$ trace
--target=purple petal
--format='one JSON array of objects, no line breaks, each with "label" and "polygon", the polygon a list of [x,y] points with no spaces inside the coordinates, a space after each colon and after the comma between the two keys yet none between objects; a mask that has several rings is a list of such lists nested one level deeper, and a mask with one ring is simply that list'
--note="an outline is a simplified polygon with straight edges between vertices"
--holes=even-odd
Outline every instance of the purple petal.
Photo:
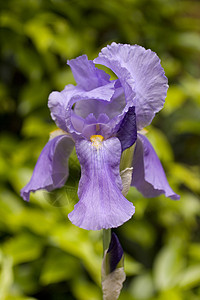
[{"label": "purple petal", "polygon": [[[77,115],[87,119],[92,113],[96,119],[100,127],[100,131],[95,134],[102,134],[106,138],[116,134],[119,128],[121,122],[130,107],[126,104],[123,90],[118,80],[117,80],[101,88],[93,90],[88,93],[80,94],[72,99],[70,103],[71,107],[76,100],[74,111]],[[67,111],[67,125],[69,132],[73,133],[75,128],[71,127],[70,115],[71,113],[70,106]],[[102,99],[99,100],[97,94],[96,96],[98,90],[100,99],[100,94]],[[93,93],[93,98],[89,99],[90,94]],[[91,131],[88,127],[85,132],[89,132]],[[106,120],[101,117],[106,115]],[[102,91],[104,93],[101,96]],[[85,135],[85,133],[84,136],[89,137]],[[108,91],[105,90],[108,89]]]},{"label": "purple petal", "polygon": [[75,206],[73,211],[68,216],[72,223],[79,227],[89,230],[99,230],[103,228],[108,228],[120,226],[129,219],[130,219],[134,212],[134,205],[126,199],[121,193],[122,187],[121,179],[119,173],[119,168],[121,153],[121,145],[119,140],[113,137],[107,140],[103,140],[101,144],[96,147],[90,141],[84,140],[80,140],[76,142],[76,147],[77,155],[81,165],[81,178],[79,184],[78,195],[80,200]]},{"label": "purple petal", "polygon": [[21,191],[21,195],[24,200],[28,201],[30,193],[41,189],[45,189],[49,191],[63,186],[68,176],[68,159],[70,154],[74,147],[74,143],[72,139],[66,135],[62,135],[54,138],[47,143],[43,149],[39,157],[36,165],[34,169],[33,174],[29,182]]},{"label": "purple petal", "polygon": [[75,86],[71,85],[67,85],[63,91],[59,92],[55,91],[53,92],[49,95],[48,106],[51,112],[51,116],[52,118],[55,122],[58,127],[65,131],[67,131],[66,123],[65,120],[66,116],[65,115],[67,106],[70,100],[74,95],[79,93],[81,91]]},{"label": "purple petal", "polygon": [[133,160],[133,176],[132,185],[136,187],[145,197],[155,197],[163,194],[167,197],[169,197],[174,200],[179,200],[180,196],[173,192],[169,185],[164,171],[160,161],[155,151],[150,143],[146,137],[138,133],[138,138],[136,144]]},{"label": "purple petal", "polygon": [[99,57],[94,60],[95,63],[104,65],[111,69],[118,76],[125,93],[127,103],[130,103],[129,106],[135,106],[137,119],[137,126],[139,130],[150,124],[155,115],[155,113],[162,109],[165,99],[168,87],[167,78],[165,77],[163,68],[161,67],[160,60],[156,54],[149,49],[147,50],[140,46],[136,45],[132,46],[113,43],[101,50]]},{"label": "purple petal", "polygon": [[72,111],[72,107],[75,103],[75,106],[74,113],[79,116],[83,118],[86,118],[92,112],[97,119],[101,113],[104,113],[104,107],[106,103],[110,102],[113,95],[115,91],[115,83],[114,81],[104,86],[102,86],[90,91],[81,91],[73,97],[71,99],[68,104],[66,111],[66,126],[68,130],[69,131],[67,132],[81,134],[74,127],[72,123],[71,117]]},{"label": "purple petal", "polygon": [[89,138],[93,135],[101,135],[105,138],[109,137],[110,136],[105,133],[108,131],[107,129],[111,130],[107,124],[109,121],[109,119],[107,115],[105,114],[101,114],[97,117],[99,118],[97,120],[94,115],[92,113],[90,114],[89,114],[85,120],[85,122],[84,126],[82,130],[82,136],[86,138],[87,139],[91,139]]},{"label": "purple petal", "polygon": [[[99,114],[104,113],[106,113],[109,118],[111,119],[117,115],[122,113],[124,107],[125,107],[126,103],[123,90],[122,87],[118,87],[118,83],[117,81],[113,81],[111,82],[113,83],[103,87],[102,90],[113,88],[111,97],[106,101],[98,101],[97,97],[96,96],[90,99],[82,101],[78,101],[75,106],[75,110],[74,108],[75,113],[85,118],[91,113],[93,113],[98,119]],[[99,100],[106,100],[105,97],[101,99]]]},{"label": "purple petal", "polygon": [[68,65],[71,67],[73,74],[78,86],[82,89],[88,91],[96,88],[100,86],[106,85],[109,81],[110,76],[103,71],[95,67],[95,64],[90,59],[89,61],[86,55],[82,55],[82,56],[76,58],[68,61]]},{"label": "purple petal", "polygon": [[117,133],[117,136],[121,143],[122,149],[122,151],[132,146],[135,142],[137,138],[136,116],[135,113],[135,107],[130,107],[123,120],[119,130]]},{"label": "purple petal", "polygon": [[[80,99],[80,100],[76,102],[74,110],[75,113],[80,116],[84,118],[85,118],[92,113],[97,119],[99,115],[99,114],[105,112],[107,104],[108,103],[99,99],[94,99],[94,98],[92,99]],[[81,101],[82,100],[84,101]]]}]

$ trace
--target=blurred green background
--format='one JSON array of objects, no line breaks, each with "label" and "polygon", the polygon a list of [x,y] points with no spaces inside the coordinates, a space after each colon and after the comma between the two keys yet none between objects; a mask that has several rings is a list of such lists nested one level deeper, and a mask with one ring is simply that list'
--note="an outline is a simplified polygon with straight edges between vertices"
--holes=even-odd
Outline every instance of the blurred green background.
[{"label": "blurred green background", "polygon": [[165,169],[169,181],[174,190],[181,195],[181,201],[173,201],[164,197],[153,199],[145,199],[132,187],[127,197],[136,206],[136,213],[130,221],[115,230],[126,253],[125,264],[127,278],[120,296],[120,300],[200,300],[200,133],[200,1],[178,0],[70,0],[7,0],[0,3],[0,44],[1,48],[0,93],[0,260],[0,300],[29,300],[38,299],[61,300],[65,299],[92,300],[101,299],[100,274],[102,255],[101,231],[86,231],[73,226],[66,217],[77,200],[76,191],[80,169],[74,152],[70,159],[70,177],[65,187],[59,191],[48,193],[41,191],[31,195],[30,203],[26,203],[19,197],[20,190],[28,181],[38,157],[48,138],[49,132],[55,128],[47,106],[48,95],[53,90],[62,90],[66,84],[75,83],[70,69],[66,64],[66,60],[86,53],[90,59],[95,58],[102,47],[113,41],[132,44],[138,44],[151,49],[159,55],[168,78],[170,87],[164,108],[155,118],[149,129],[148,136],[155,148]]}]

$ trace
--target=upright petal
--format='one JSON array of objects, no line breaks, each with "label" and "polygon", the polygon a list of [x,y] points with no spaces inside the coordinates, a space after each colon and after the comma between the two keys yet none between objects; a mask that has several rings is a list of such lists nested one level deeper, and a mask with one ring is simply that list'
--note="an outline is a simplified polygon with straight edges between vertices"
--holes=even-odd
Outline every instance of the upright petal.
[{"label": "upright petal", "polygon": [[103,71],[95,67],[95,65],[92,60],[88,60],[87,55],[83,55],[68,61],[68,65],[71,67],[73,74],[78,86],[84,90],[88,91],[96,88],[100,86],[106,85],[109,81],[110,76]]},{"label": "upright petal", "polygon": [[104,106],[111,101],[111,99],[115,91],[115,82],[113,81],[104,86],[98,87],[90,91],[84,91],[82,90],[77,94],[72,97],[68,103],[68,105],[66,111],[66,125],[68,132],[80,134],[80,132],[77,132],[74,127],[72,123],[71,116],[73,111],[72,108],[75,103],[75,106],[74,113],[79,116],[83,118],[85,118],[91,113],[93,113],[97,119],[99,115],[104,112]]},{"label": "upright petal", "polygon": [[[123,88],[118,84],[120,84],[118,80],[117,81],[113,81],[109,84],[102,87],[101,90],[104,91],[112,89],[112,93],[110,98],[107,97],[108,101],[97,101],[97,97],[89,98],[88,100],[80,101],[77,102],[74,109],[75,113],[85,118],[89,114],[92,112],[97,117],[102,113],[106,113],[110,119],[111,119],[117,115],[121,114],[126,104]],[[104,99],[103,97],[101,100],[105,100],[105,96],[103,95]],[[102,91],[98,94],[101,95]]]},{"label": "upright petal", "polygon": [[48,141],[48,142],[43,149],[39,157],[36,165],[34,169],[33,174],[29,182],[21,191],[21,195],[24,200],[28,201],[29,199],[30,192],[34,192],[41,189],[46,189],[48,192],[56,188],[62,187],[67,179],[68,175],[68,159],[71,152],[73,150],[74,144],[73,140],[65,134],[56,137]]},{"label": "upright petal", "polygon": [[165,77],[163,68],[161,67],[160,60],[156,54],[149,49],[147,50],[140,46],[136,45],[132,46],[113,43],[101,50],[99,57],[94,60],[95,63],[104,65],[113,70],[113,71],[118,77],[124,89],[127,103],[131,102],[130,106],[135,106],[137,119],[137,125],[139,130],[150,124],[156,112],[162,109],[165,99],[168,87],[167,78]]},{"label": "upright petal", "polygon": [[65,115],[67,106],[70,100],[74,95],[79,93],[81,91],[76,86],[72,85],[67,85],[64,90],[60,92],[54,91],[49,95],[48,104],[48,106],[51,112],[51,116],[52,118],[55,122],[58,127],[65,131],[67,131],[66,123],[65,120],[66,116]]},{"label": "upright petal", "polygon": [[173,191],[169,185],[164,171],[160,161],[155,151],[150,143],[146,137],[138,133],[138,138],[136,144],[133,160],[133,176],[132,185],[136,187],[145,197],[155,197],[163,194],[167,197],[169,197],[174,200],[178,200],[180,197],[175,193]]},{"label": "upright petal", "polygon": [[73,211],[68,216],[72,223],[82,228],[89,230],[97,230],[120,226],[132,216],[134,212],[134,205],[126,199],[121,193],[122,187],[121,179],[119,173],[119,168],[121,153],[121,146],[119,140],[114,137],[101,142],[98,135],[95,143],[95,136],[94,135],[94,143],[86,140],[80,140],[76,142],[76,147],[77,155],[81,165],[81,178],[79,184],[78,195],[80,200],[75,206]]}]

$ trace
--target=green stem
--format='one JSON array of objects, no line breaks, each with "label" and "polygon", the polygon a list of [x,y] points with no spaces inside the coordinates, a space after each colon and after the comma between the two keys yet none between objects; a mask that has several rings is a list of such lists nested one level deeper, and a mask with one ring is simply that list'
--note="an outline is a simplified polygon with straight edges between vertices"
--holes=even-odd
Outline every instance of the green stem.
[{"label": "green stem", "polygon": [[111,236],[111,229],[103,229],[103,256],[106,249],[107,250],[109,247]]}]

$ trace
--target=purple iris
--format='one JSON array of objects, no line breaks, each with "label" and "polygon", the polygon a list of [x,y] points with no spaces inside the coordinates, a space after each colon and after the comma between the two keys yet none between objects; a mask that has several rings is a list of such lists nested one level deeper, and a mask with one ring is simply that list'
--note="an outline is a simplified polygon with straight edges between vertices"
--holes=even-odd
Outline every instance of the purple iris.
[{"label": "purple iris", "polygon": [[[136,132],[149,125],[157,112],[162,109],[168,88],[167,79],[161,66],[158,56],[153,52],[137,45],[126,45],[113,43],[102,50],[94,61],[88,60],[86,54],[68,62],[78,85],[67,85],[62,92],[52,92],[49,97],[48,105],[50,109],[52,118],[60,129],[48,142],[44,148],[35,167],[31,180],[21,191],[21,195],[25,200],[29,200],[29,193],[41,189],[52,190],[64,186],[68,176],[68,159],[74,146],[81,166],[81,177],[78,190],[79,201],[75,206],[73,211],[69,214],[69,218],[73,224],[88,230],[94,230],[105,229],[119,226],[132,217],[134,213],[134,206],[122,194],[122,182],[119,170],[121,155],[124,150],[136,143],[133,159],[133,169],[132,184],[146,197],[153,197],[162,194],[173,199],[179,199],[179,196],[175,194],[168,184],[163,168],[153,148],[145,136]],[[110,80],[110,76],[100,69],[96,68],[94,64],[101,64],[111,69],[119,79]]]}]

